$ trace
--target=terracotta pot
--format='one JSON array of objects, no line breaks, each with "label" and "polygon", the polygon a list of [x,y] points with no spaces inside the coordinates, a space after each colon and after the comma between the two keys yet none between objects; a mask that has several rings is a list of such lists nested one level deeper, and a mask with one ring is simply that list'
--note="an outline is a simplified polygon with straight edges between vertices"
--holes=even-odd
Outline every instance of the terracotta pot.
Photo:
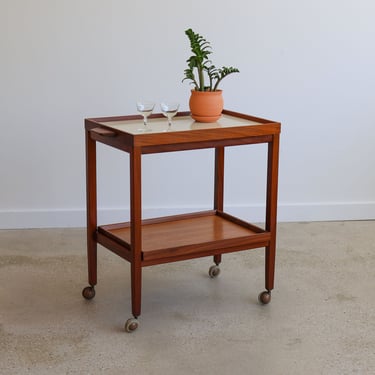
[{"label": "terracotta pot", "polygon": [[191,90],[191,96],[189,101],[189,105],[191,113],[192,118],[197,121],[207,123],[216,122],[220,117],[223,109],[224,103],[223,101],[222,90],[214,91],[201,91]]}]

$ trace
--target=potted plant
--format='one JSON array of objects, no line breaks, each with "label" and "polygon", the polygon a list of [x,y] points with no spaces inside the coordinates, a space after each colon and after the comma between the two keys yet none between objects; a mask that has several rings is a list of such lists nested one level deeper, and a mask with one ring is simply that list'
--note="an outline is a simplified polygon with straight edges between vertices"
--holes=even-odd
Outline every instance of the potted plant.
[{"label": "potted plant", "polygon": [[223,103],[222,90],[218,89],[219,85],[224,78],[230,74],[239,72],[238,68],[230,67],[215,68],[208,56],[212,53],[211,44],[202,36],[190,29],[186,29],[185,33],[189,39],[191,50],[193,54],[187,61],[188,67],[184,72],[185,76],[182,81],[189,80],[194,87],[191,91],[191,96],[189,102],[190,109],[193,119],[200,122],[215,122],[221,115],[223,108]]}]

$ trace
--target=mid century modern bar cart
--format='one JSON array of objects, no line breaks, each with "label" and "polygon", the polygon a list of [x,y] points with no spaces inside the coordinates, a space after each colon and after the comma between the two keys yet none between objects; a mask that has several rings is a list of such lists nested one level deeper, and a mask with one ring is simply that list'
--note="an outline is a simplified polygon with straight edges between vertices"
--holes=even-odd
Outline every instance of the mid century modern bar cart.
[{"label": "mid century modern bar cart", "polygon": [[[258,300],[264,304],[270,303],[271,291],[274,287],[278,169],[280,123],[235,112],[224,110],[221,118],[214,124],[195,123],[188,112],[179,112],[175,118],[172,131],[168,131],[165,119],[161,114],[153,114],[149,120],[152,130],[148,132],[139,132],[141,117],[137,115],[118,117],[93,118],[85,120],[86,142],[87,206],[87,232],[88,286],[83,289],[82,294],[85,299],[92,299],[95,295],[95,286],[97,282],[97,243],[130,262],[131,280],[132,317],[126,321],[125,330],[129,333],[138,327],[138,318],[141,313],[141,297],[142,267],[201,257],[212,256],[215,264],[209,269],[209,277],[216,277],[220,271],[221,254],[265,247],[265,290],[259,294]],[[196,149],[215,148],[213,210],[190,213],[142,220],[141,174],[142,155],[147,154]],[[224,212],[224,172],[225,146],[267,143],[267,181],[265,218],[264,229]],[[130,165],[130,222],[113,224],[97,226],[97,196],[96,141],[128,153]]]}]

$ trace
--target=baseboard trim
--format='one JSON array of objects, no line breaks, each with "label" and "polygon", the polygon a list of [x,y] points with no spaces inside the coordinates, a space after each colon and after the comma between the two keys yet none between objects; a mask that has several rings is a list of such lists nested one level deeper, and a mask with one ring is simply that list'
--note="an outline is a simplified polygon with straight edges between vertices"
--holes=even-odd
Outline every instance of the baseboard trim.
[{"label": "baseboard trim", "polygon": [[[375,202],[338,202],[336,203],[280,203],[278,209],[278,222],[330,221],[367,220],[375,220]],[[48,228],[59,227],[85,227],[86,223],[86,214],[84,209],[56,209],[52,210],[7,210],[0,211],[0,229]],[[263,205],[252,205],[242,206],[237,205],[226,207],[226,211],[243,219],[252,222],[264,222],[265,210]],[[185,206],[183,207],[149,207],[144,209],[143,216],[148,217],[164,216],[210,209],[210,207]],[[104,208],[98,210],[98,221],[100,224],[120,222],[129,220],[129,208]]]}]

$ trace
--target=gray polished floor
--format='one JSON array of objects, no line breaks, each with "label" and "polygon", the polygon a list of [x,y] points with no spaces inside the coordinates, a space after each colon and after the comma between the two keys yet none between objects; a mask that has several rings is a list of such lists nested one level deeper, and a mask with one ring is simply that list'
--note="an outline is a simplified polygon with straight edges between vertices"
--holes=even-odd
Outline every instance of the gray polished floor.
[{"label": "gray polished floor", "polygon": [[130,313],[129,264],[103,248],[99,248],[99,271],[95,298],[88,302],[81,297],[81,290],[86,284],[85,233],[83,229],[23,230],[0,231],[0,374],[174,374],[252,374],[256,375],[329,374],[375,374],[375,221],[359,222],[283,223],[278,226],[278,248],[275,287],[270,305],[262,306],[257,301],[257,294],[264,289],[264,250],[260,249],[224,255],[219,278],[210,279],[206,273],[212,261],[208,258],[150,267],[143,270],[143,303],[139,329],[131,334],[124,332],[123,326]]}]

